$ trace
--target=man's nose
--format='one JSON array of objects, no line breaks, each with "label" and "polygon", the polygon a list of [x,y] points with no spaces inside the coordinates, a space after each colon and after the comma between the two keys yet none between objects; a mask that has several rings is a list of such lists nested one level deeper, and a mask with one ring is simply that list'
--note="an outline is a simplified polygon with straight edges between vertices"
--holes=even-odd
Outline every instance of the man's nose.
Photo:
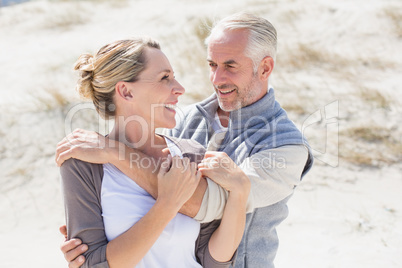
[{"label": "man's nose", "polygon": [[224,68],[218,67],[211,73],[211,81],[214,85],[218,86],[226,83],[226,74]]}]

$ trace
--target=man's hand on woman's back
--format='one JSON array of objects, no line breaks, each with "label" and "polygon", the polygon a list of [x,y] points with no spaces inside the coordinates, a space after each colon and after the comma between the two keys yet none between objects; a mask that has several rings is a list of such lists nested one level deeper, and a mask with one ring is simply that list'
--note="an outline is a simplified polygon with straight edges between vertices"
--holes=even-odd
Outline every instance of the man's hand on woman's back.
[{"label": "man's hand on woman's back", "polygon": [[78,268],[84,263],[85,259],[85,258],[82,254],[86,251],[88,250],[88,246],[86,244],[82,244],[82,241],[79,239],[72,238],[74,239],[67,240],[67,232],[66,225],[62,225],[59,229],[61,233],[64,237],[65,239],[62,243],[60,247],[61,250],[65,258],[68,263],[68,267],[71,268]]}]

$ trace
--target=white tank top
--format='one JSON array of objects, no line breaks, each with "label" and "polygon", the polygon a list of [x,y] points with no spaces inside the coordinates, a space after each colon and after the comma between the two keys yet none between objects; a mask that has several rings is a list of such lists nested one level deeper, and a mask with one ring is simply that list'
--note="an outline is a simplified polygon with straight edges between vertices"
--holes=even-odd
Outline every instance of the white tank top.
[{"label": "white tank top", "polygon": [[[102,183],[101,196],[102,214],[107,238],[109,242],[126,231],[147,213],[156,201],[147,192],[113,165],[109,164],[103,164],[104,175]],[[175,268],[202,267],[197,262],[195,256],[195,242],[198,236],[200,228],[200,224],[193,219],[182,214],[178,213],[166,227],[160,236],[152,247],[136,267],[147,268],[170,267]]]}]

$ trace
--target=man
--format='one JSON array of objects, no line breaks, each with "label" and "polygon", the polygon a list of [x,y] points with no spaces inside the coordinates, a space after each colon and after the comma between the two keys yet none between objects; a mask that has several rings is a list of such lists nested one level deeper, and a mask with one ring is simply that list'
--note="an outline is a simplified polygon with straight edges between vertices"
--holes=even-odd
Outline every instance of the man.
[{"label": "man", "polygon": [[[209,149],[220,151],[210,153],[219,164],[228,155],[247,175],[251,181],[251,191],[247,206],[248,211],[245,232],[238,250],[235,267],[274,267],[273,261],[278,247],[276,226],[288,216],[287,202],[296,186],[311,167],[313,158],[301,134],[287,117],[286,113],[275,100],[273,89],[268,87],[268,81],[274,67],[276,52],[276,30],[267,20],[245,13],[240,13],[228,17],[218,22],[207,39],[210,79],[215,90],[214,94],[200,103],[187,107],[180,116],[177,127],[167,133],[175,137],[194,139]],[[195,194],[181,212],[192,217],[201,222],[208,222],[221,217],[227,196],[225,191],[207,178],[199,186]],[[157,186],[152,180],[152,175],[135,167],[130,165],[128,153],[125,161],[114,161],[111,156],[108,161],[116,165],[129,176],[145,178],[142,187],[154,196]],[[71,143],[76,146],[65,150],[66,144],[60,145],[58,163],[72,157],[91,162],[95,155],[90,149],[84,150],[79,141]],[[70,267],[78,267],[80,263],[76,257],[83,252],[74,244],[80,240],[69,240],[62,245],[62,250],[66,255],[66,259],[72,262]],[[75,140],[80,140],[87,132],[74,133]],[[127,148],[126,152],[133,152]]]}]

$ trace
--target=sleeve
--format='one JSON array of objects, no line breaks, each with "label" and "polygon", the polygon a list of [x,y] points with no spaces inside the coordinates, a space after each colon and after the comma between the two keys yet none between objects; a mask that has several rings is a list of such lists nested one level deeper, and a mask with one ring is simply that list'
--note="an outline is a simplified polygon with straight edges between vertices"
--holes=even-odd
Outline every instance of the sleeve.
[{"label": "sleeve", "polygon": [[278,202],[284,199],[293,193],[295,187],[300,184],[302,173],[308,158],[308,149],[303,145],[288,145],[277,148],[262,151],[255,154],[245,160],[240,166],[245,173],[249,178],[251,182],[251,188],[246,210],[249,214],[256,208],[269,206]]},{"label": "sleeve", "polygon": [[[259,152],[245,159],[245,161],[239,165],[251,181],[251,188],[247,204],[247,213],[252,212],[255,208],[264,207],[277,203],[293,193],[294,188],[300,183],[302,173],[308,158],[308,149],[303,145],[288,145]],[[209,222],[222,217],[228,194],[224,189],[208,178],[208,187],[202,201],[200,209],[194,219],[202,223]]]},{"label": "sleeve", "polygon": [[104,229],[100,199],[100,195],[103,173],[102,165],[91,164],[74,159],[68,159],[60,168],[62,187],[62,191],[64,199],[68,239],[75,238],[80,238],[84,243],[88,245],[88,251],[84,253],[86,260],[82,267],[109,268],[106,258],[106,247],[108,242],[105,233]]},{"label": "sleeve", "polygon": [[206,178],[208,185],[205,193],[199,210],[197,215],[193,218],[201,223],[205,223],[210,222],[217,219],[221,219],[223,215],[224,210],[228,196],[228,192],[223,188],[209,178]]},{"label": "sleeve", "polygon": [[201,224],[200,234],[196,242],[196,256],[197,260],[203,267],[210,268],[220,268],[229,267],[233,264],[234,266],[234,261],[237,255],[237,250],[234,254],[231,260],[227,262],[219,262],[214,259],[209,252],[208,243],[214,231],[218,228],[220,224],[220,220],[216,220],[211,222]]}]

